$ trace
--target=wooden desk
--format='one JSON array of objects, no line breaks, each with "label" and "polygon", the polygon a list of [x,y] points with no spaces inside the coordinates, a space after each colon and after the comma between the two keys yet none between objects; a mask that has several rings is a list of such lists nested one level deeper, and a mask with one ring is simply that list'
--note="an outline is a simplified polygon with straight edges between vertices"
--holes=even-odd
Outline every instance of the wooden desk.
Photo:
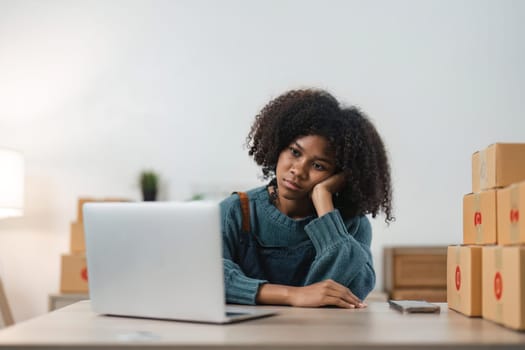
[{"label": "wooden desk", "polygon": [[340,349],[344,348],[389,349],[423,348],[427,350],[467,348],[471,349],[492,348],[525,349],[525,333],[516,332],[479,318],[469,318],[447,309],[443,303],[441,314],[402,314],[390,308],[387,303],[371,303],[367,309],[354,310],[277,307],[267,307],[277,310],[280,315],[228,325],[216,325],[102,316],[91,312],[89,301],[82,301],[56,311],[16,325],[0,331],[0,348],[37,349],[41,350],[60,347],[90,349],[105,347],[113,349],[120,349],[132,346],[142,349],[164,348],[171,349],[192,348],[197,349]]}]

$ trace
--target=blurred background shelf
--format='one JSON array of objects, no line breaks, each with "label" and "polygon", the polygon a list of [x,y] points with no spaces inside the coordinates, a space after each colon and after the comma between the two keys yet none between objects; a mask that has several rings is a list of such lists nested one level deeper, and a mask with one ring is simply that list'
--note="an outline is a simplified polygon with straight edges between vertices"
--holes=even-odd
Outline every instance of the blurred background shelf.
[{"label": "blurred background shelf", "polygon": [[50,312],[55,310],[80,301],[89,299],[89,294],[81,293],[83,294],[70,294],[65,293],[61,294],[49,294],[48,309]]},{"label": "blurred background shelf", "polygon": [[447,258],[447,246],[421,246],[407,247],[403,247],[385,247],[383,251],[384,273],[384,290],[390,299],[420,299],[435,302],[446,302],[446,280]]}]

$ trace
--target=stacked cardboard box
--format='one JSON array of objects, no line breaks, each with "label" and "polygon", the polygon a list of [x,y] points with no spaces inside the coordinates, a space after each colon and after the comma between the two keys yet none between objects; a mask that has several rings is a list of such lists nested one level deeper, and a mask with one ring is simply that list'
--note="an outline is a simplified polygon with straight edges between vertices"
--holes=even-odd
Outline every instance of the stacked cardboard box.
[{"label": "stacked cardboard box", "polygon": [[61,276],[60,291],[63,293],[88,293],[88,277],[85,250],[84,228],[83,221],[83,213],[82,209],[84,204],[88,202],[116,202],[127,201],[126,199],[116,198],[105,198],[101,199],[91,198],[79,198],[77,206],[77,221],[71,222],[70,239],[70,252],[61,256]]},{"label": "stacked cardboard box", "polygon": [[511,328],[525,331],[525,179],[525,144],[513,144],[497,143],[491,145],[484,150],[474,153],[472,157],[472,193],[465,195],[463,201],[463,246],[449,246],[447,261],[447,300],[450,308],[471,316],[480,316]]}]

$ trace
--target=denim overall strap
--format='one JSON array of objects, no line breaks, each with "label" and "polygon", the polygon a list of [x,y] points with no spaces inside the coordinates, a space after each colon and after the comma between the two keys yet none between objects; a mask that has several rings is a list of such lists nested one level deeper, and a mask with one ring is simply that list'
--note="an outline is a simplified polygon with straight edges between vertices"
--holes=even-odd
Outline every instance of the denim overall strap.
[{"label": "denim overall strap", "polygon": [[242,218],[241,226],[242,230],[240,237],[239,244],[238,258],[236,262],[241,268],[247,277],[267,280],[271,283],[299,286],[303,285],[310,267],[315,257],[315,248],[310,240],[304,241],[295,246],[289,247],[284,247],[268,246],[261,243],[251,227],[249,198],[246,193],[238,192],[241,204]]},{"label": "denim overall strap", "polygon": [[250,205],[248,196],[246,192],[234,192],[231,194],[237,194],[240,199],[241,210],[242,214],[241,231],[239,242],[239,251],[235,262],[239,265],[247,277],[266,280],[267,279],[260,263],[259,254],[257,250],[257,246],[251,234]]},{"label": "denim overall strap", "polygon": [[242,213],[242,230],[243,234],[249,234],[250,232],[250,215],[249,200],[247,194],[244,192],[237,192],[240,198],[241,209]]}]

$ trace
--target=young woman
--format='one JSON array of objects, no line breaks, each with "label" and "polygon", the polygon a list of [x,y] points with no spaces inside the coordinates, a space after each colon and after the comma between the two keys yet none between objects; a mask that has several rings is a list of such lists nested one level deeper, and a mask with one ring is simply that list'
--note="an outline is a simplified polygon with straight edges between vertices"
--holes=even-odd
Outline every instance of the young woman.
[{"label": "young woman", "polygon": [[262,168],[264,178],[271,179],[268,185],[253,189],[245,193],[236,193],[221,202],[224,269],[227,302],[245,304],[276,304],[309,307],[333,305],[344,308],[359,308],[367,306],[362,302],[375,285],[375,275],[370,248],[371,240],[371,226],[365,214],[375,217],[382,210],[387,223],[392,221],[390,170],[383,142],[371,122],[355,107],[342,107],[333,96],[323,90],[294,90],[286,93],[269,102],[256,117],[247,139],[249,153]]}]

